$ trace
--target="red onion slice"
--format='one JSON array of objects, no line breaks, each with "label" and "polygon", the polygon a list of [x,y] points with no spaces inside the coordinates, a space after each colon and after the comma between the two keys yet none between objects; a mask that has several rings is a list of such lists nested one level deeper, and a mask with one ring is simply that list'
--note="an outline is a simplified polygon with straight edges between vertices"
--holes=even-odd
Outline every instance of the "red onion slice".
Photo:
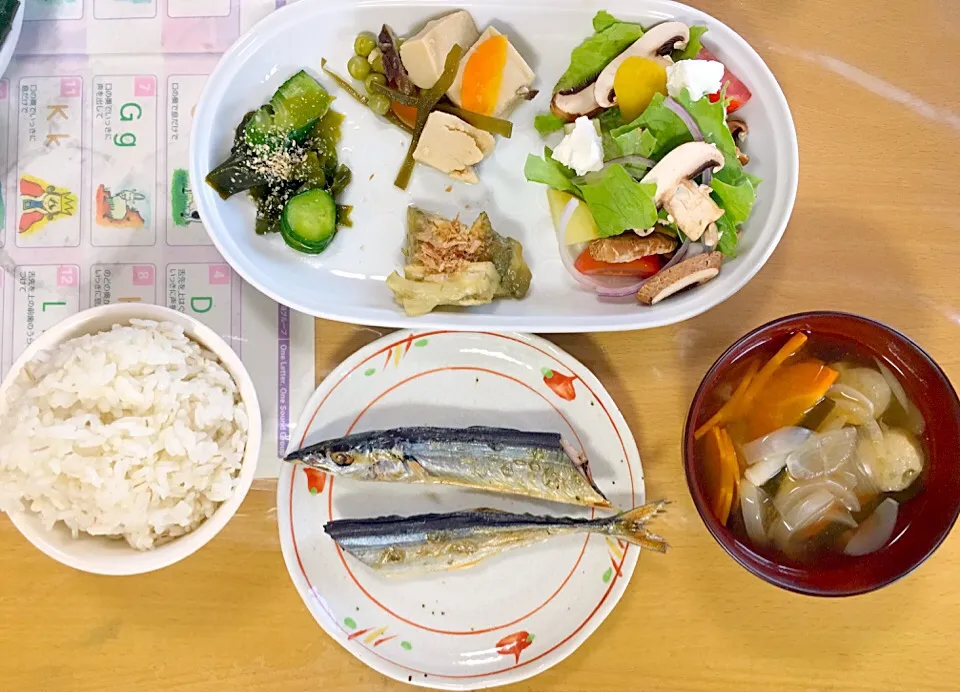
[{"label": "red onion slice", "polygon": [[[622,297],[638,291],[643,282],[632,277],[599,277],[589,276],[578,271],[575,266],[575,258],[569,247],[564,244],[564,233],[581,201],[575,197],[567,203],[558,222],[556,230],[560,257],[565,268],[572,277],[582,286],[603,296],[610,297]],[[586,247],[582,244],[576,247]]]},{"label": "red onion slice", "polygon": [[681,118],[693,137],[694,141],[702,141],[704,138],[702,132],[690,113],[674,99],[668,96],[664,101],[664,105]]},{"label": "red onion slice", "polygon": [[558,223],[556,231],[558,237],[558,241],[563,242],[565,235],[565,230],[577,208],[579,206],[580,200],[575,197],[572,197],[565,206]]},{"label": "red onion slice", "polygon": [[[671,97],[667,96],[664,101],[664,105],[678,116],[684,123],[687,127],[694,141],[703,141],[704,137],[701,130],[692,116],[681,104]],[[712,169],[708,168],[702,172],[702,184],[709,185],[712,179]]]}]

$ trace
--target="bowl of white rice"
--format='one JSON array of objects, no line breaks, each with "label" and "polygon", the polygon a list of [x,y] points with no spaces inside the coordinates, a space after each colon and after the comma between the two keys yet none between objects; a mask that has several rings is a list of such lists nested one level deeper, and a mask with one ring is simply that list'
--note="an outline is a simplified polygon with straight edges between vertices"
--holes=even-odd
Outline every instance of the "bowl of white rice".
[{"label": "bowl of white rice", "polygon": [[157,306],[123,303],[89,309],[64,321],[44,333],[27,348],[0,385],[0,508],[34,546],[65,565],[96,574],[125,575],[154,571],[186,558],[213,538],[236,512],[253,482],[261,441],[261,415],[252,380],[233,349],[211,329],[183,313]]}]

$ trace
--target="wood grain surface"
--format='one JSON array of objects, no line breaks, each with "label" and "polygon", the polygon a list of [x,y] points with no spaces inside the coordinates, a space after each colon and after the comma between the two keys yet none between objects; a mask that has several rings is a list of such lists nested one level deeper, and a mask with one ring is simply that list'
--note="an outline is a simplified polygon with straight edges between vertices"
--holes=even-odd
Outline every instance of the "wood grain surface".
[{"label": "wood grain surface", "polygon": [[[777,316],[810,309],[845,309],[885,321],[916,339],[960,384],[960,3],[950,0],[915,0],[909,3],[811,0],[711,1],[693,3],[732,26],[759,51],[782,83],[796,120],[801,150],[801,178],[796,208],[786,236],[769,263],[745,289],[710,313],[681,325],[644,332],[552,337],[594,371],[621,407],[641,450],[650,497],[669,496],[676,504],[659,527],[675,548],[665,557],[644,554],[623,600],[592,638],[563,664],[510,690],[563,692],[638,690],[903,690],[960,688],[960,588],[960,534],[955,533],[916,573],[879,593],[845,600],[819,600],[785,593],[756,579],[727,557],[702,526],[689,498],[681,466],[679,440],[689,400],[706,369],[728,344],[746,331]],[[213,543],[179,565],[139,578],[107,578],[85,575],[61,566],[33,549],[5,519],[0,520],[0,690],[51,692],[281,690],[399,690],[405,688],[368,669],[322,632],[303,606],[285,570],[279,547],[274,493],[267,489],[252,492],[236,517]],[[384,331],[320,322],[316,325],[318,377]]]}]

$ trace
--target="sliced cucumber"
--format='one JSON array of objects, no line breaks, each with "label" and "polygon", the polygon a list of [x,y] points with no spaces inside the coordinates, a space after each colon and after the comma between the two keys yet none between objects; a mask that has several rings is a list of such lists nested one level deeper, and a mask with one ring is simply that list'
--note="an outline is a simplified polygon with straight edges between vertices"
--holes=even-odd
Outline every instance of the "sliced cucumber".
[{"label": "sliced cucumber", "polygon": [[252,145],[258,145],[266,143],[270,138],[275,129],[274,120],[269,107],[264,106],[253,112],[247,120],[244,129],[245,138],[248,143]]},{"label": "sliced cucumber", "polygon": [[337,221],[337,207],[333,197],[328,193],[319,189],[312,189],[294,196],[285,204],[281,217],[281,234],[287,244],[298,251],[310,254],[320,254],[332,241],[336,233]]},{"label": "sliced cucumber", "polygon": [[314,126],[328,111],[332,100],[327,91],[309,74],[302,70],[289,79],[276,91],[270,102],[273,112],[273,122],[279,130],[295,141],[303,141],[311,132]]}]

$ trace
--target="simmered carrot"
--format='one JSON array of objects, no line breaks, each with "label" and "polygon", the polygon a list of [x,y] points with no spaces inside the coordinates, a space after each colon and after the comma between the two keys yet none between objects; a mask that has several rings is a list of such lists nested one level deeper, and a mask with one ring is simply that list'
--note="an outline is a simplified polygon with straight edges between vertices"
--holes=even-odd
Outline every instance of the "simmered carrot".
[{"label": "simmered carrot", "polygon": [[721,502],[718,513],[718,518],[722,524],[726,525],[732,507],[739,491],[740,473],[735,450],[732,440],[726,430],[718,427],[720,438],[720,457],[722,465],[722,474],[723,480]]},{"label": "simmered carrot", "polygon": [[744,405],[748,406],[756,396],[765,386],[776,370],[788,359],[797,353],[807,341],[807,335],[799,332],[794,334],[780,350],[766,363],[753,380],[744,396]]},{"label": "simmered carrot", "polygon": [[733,479],[737,493],[739,493],[741,476],[741,470],[735,446],[729,433],[726,429],[722,429],[724,448],[724,454],[723,458],[728,472]]},{"label": "simmered carrot", "polygon": [[758,392],[744,413],[749,439],[755,439],[786,426],[797,425],[810,410],[820,402],[837,379],[839,373],[818,360],[806,360],[781,367],[772,375],[763,389]]},{"label": "simmered carrot", "polygon": [[717,426],[725,423],[735,418],[747,389],[757,373],[759,364],[755,361],[751,365],[731,397],[718,412],[699,428],[695,432],[695,439],[699,440],[708,432]]},{"label": "simmered carrot", "polygon": [[417,115],[417,111],[416,107],[406,105],[396,102],[392,102],[391,109],[393,112],[402,122],[411,127],[415,127]]},{"label": "simmered carrot", "polygon": [[739,482],[739,469],[732,441],[722,427],[714,427],[704,444],[703,475],[708,503],[718,520],[725,526],[736,495],[736,489]]},{"label": "simmered carrot", "polygon": [[720,429],[715,427],[704,443],[704,454],[702,458],[702,468],[704,484],[704,490],[707,497],[707,503],[717,517],[720,518],[727,480],[724,463],[722,457],[723,441]]}]

